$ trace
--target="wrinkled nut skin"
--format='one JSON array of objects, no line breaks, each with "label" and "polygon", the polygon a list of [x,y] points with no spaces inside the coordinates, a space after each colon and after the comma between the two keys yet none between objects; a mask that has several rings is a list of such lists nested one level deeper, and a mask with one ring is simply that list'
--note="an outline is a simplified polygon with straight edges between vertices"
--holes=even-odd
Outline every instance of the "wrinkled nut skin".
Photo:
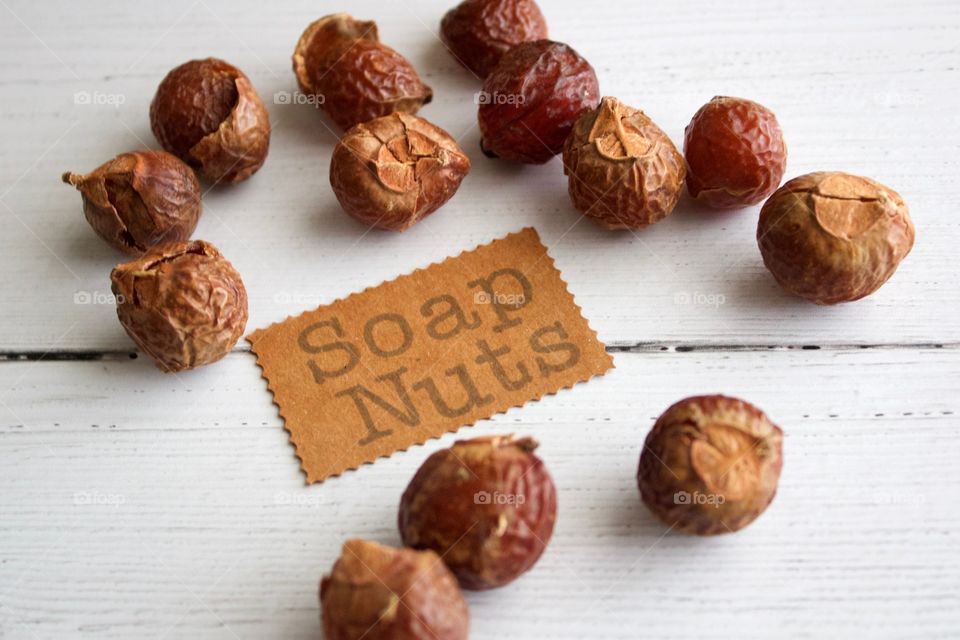
[{"label": "wrinkled nut skin", "polygon": [[67,172],[63,176],[63,181],[74,186],[81,193],[85,217],[96,233],[110,246],[129,255],[141,255],[150,248],[165,242],[178,242],[188,239],[195,229],[202,211],[200,184],[192,169],[173,155],[160,151],[139,151],[119,155],[85,176]]},{"label": "wrinkled nut skin", "polygon": [[787,150],[780,126],[773,112],[761,105],[746,99],[717,96],[698,110],[685,130],[684,153],[688,169],[687,184],[690,195],[713,208],[733,208],[749,206],[762,201],[777,189],[786,170]]},{"label": "wrinkled nut skin", "polygon": [[484,437],[455,443],[452,447],[432,454],[419,469],[402,496],[399,512],[399,528],[404,544],[412,548],[435,550],[457,577],[462,587],[474,590],[490,589],[507,584],[531,568],[541,556],[551,536],[556,518],[557,501],[554,483],[542,462],[533,452],[538,444],[530,438]]},{"label": "wrinkled nut skin", "polygon": [[757,237],[764,263],[781,286],[789,292],[821,305],[827,305],[857,300],[873,293],[891,277],[914,244],[915,230],[907,206],[897,192],[870,179],[839,172],[818,172],[801,176],[786,183],[764,204],[760,214]]},{"label": "wrinkled nut skin", "polygon": [[679,200],[685,175],[683,158],[667,135],[641,111],[627,106],[615,98],[605,97],[597,109],[583,115],[577,122],[564,147],[563,158],[565,174],[569,176],[569,194],[575,207],[600,225],[608,229],[639,229],[659,221],[671,213]]},{"label": "wrinkled nut skin", "polygon": [[339,13],[325,16],[308,25],[298,41],[293,56],[293,69],[301,91],[312,96],[319,93],[318,85],[336,59],[329,56],[332,51],[360,39],[364,39],[379,43],[379,35],[376,23],[372,21],[360,21],[345,13]]},{"label": "wrinkled nut skin", "polygon": [[465,0],[445,14],[441,22],[440,38],[458,61],[481,79],[487,77],[507,50],[522,42],[546,39],[549,33],[544,16],[534,0]]},{"label": "wrinkled nut skin", "polygon": [[269,150],[270,126],[268,113],[248,78],[237,68],[219,59],[208,58],[188,62],[173,69],[162,81],[151,104],[150,115],[152,132],[163,147],[196,169],[202,178],[211,183],[236,183],[247,179],[263,165]]},{"label": "wrinkled nut skin", "polygon": [[423,82],[410,62],[397,52],[379,41],[375,23],[355,20],[346,14],[337,14],[322,18],[308,26],[297,45],[293,59],[298,82],[303,91],[322,98],[318,103],[336,124],[346,130],[357,124],[397,112],[413,114],[432,100],[432,89]]},{"label": "wrinkled nut skin", "polygon": [[599,100],[599,87],[595,72],[588,62],[567,45],[547,40],[520,43],[508,51],[486,79],[479,97],[480,105],[478,115],[482,149],[489,156],[520,163],[543,164],[562,151],[564,143],[579,117],[597,107]]},{"label": "wrinkled nut skin", "polygon": [[321,580],[320,596],[324,637],[328,640],[416,640],[428,638],[438,640],[464,640],[468,637],[469,617],[467,605],[454,577],[434,552],[392,548],[362,540],[349,540],[344,544],[342,553],[329,574]]},{"label": "wrinkled nut skin", "polygon": [[782,466],[782,431],[768,419],[764,413],[746,401],[719,395],[686,398],[673,405],[661,415],[648,435],[639,461],[638,482],[643,502],[664,523],[681,532],[699,535],[711,535],[738,531],[752,522],[763,512],[774,498]]},{"label": "wrinkled nut skin", "polygon": [[364,224],[381,229],[403,231],[439,208],[451,198],[470,169],[470,160],[447,132],[423,119],[403,113],[395,113],[353,127],[343,137],[334,150],[330,167],[330,181],[337,199],[345,211]]},{"label": "wrinkled nut skin", "polygon": [[177,372],[212,363],[224,357],[233,347],[243,333],[248,316],[247,294],[239,274],[212,244],[200,240],[161,245],[133,261],[117,265],[111,274],[112,290],[117,299],[117,311],[120,322],[128,334],[141,349],[155,360],[156,366],[166,372]]}]

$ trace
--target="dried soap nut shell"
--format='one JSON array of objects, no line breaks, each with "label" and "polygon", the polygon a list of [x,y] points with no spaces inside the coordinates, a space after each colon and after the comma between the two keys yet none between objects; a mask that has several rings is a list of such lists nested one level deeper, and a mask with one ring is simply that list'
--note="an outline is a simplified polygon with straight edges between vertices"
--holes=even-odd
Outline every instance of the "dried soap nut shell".
[{"label": "dried soap nut shell", "polygon": [[318,94],[320,82],[336,59],[330,57],[330,53],[344,44],[348,45],[356,40],[364,39],[374,42],[379,42],[378,28],[375,22],[357,20],[345,12],[322,17],[309,25],[298,40],[293,57],[293,69],[301,91],[308,95]]},{"label": "dried soap nut shell", "polygon": [[611,97],[605,97],[597,109],[583,115],[577,122],[564,147],[564,171],[569,177],[569,194],[575,207],[595,222],[608,229],[639,229],[661,220],[672,212],[679,200],[685,175],[683,158],[667,135],[641,111],[630,107]]},{"label": "dried soap nut shell", "polygon": [[782,465],[782,431],[759,409],[744,400],[719,395],[686,398],[675,404],[660,416],[646,439],[639,463],[638,482],[643,502],[664,523],[681,532],[700,535],[711,535],[737,531],[754,521],[767,507],[775,496]]},{"label": "dried soap nut shell", "polygon": [[67,173],[63,174],[63,181],[76,187],[82,197],[85,217],[96,233],[110,246],[129,255],[141,255],[150,248],[166,242],[178,242],[188,239],[195,229],[202,211],[200,184],[191,168],[171,154],[160,151],[139,151],[119,155],[86,175]]},{"label": "dried soap nut shell", "polygon": [[239,274],[212,244],[200,240],[160,245],[133,261],[117,265],[111,274],[112,290],[117,299],[118,318],[130,337],[164,372],[176,372],[212,363],[224,357],[234,346],[244,330],[248,316],[247,294]]},{"label": "dried soap nut shell", "polygon": [[781,128],[773,112],[758,103],[746,99],[717,96],[698,110],[685,130],[684,151],[688,171],[687,184],[690,195],[713,208],[728,208],[743,207],[757,203],[768,197],[779,185],[786,169],[787,151]]},{"label": "dried soap nut shell", "polygon": [[215,57],[188,62],[173,69],[162,81],[151,104],[150,116],[153,133],[164,148],[179,157],[197,170],[201,177],[212,183],[236,183],[247,179],[263,165],[269,151],[270,129],[269,116],[260,98],[247,77],[237,68]]},{"label": "dried soap nut shell", "polygon": [[403,543],[412,548],[436,550],[457,577],[462,587],[475,590],[489,589],[507,584],[531,568],[539,559],[551,537],[556,518],[557,500],[555,486],[542,461],[532,453],[538,445],[533,439],[496,436],[456,442],[451,448],[438,451],[431,455],[419,469],[403,494],[400,505],[398,523]]},{"label": "dried soap nut shell", "polygon": [[423,119],[403,113],[395,113],[354,126],[343,137],[334,150],[330,167],[330,182],[336,196],[345,211],[364,224],[382,229],[403,231],[439,208],[451,198],[470,169],[470,160],[447,132]]},{"label": "dried soap nut shell", "polygon": [[479,97],[478,120],[482,138],[481,147],[486,155],[514,162],[533,164],[545,163],[563,150],[564,143],[579,117],[596,108],[599,100],[599,86],[594,70],[589,63],[568,45],[547,40],[520,43],[506,52],[485,81]]},{"label": "dried soap nut shell", "polygon": [[321,98],[317,101],[332,120],[344,130],[372,119],[398,112],[413,114],[432,100],[432,90],[423,82],[410,62],[397,52],[379,41],[375,23],[355,20],[347,14],[337,14],[322,18],[308,26],[298,42],[293,58],[294,72],[303,91]]},{"label": "dried soap nut shell", "polygon": [[465,0],[447,12],[441,22],[440,34],[443,42],[458,61],[481,79],[489,75],[500,59],[511,47],[522,42],[539,40],[548,38],[548,30],[543,14],[534,0]]},{"label": "dried soap nut shell", "polygon": [[324,637],[328,640],[416,640],[428,638],[438,640],[464,640],[468,637],[469,615],[467,605],[454,577],[434,552],[397,549],[362,540],[349,540],[344,544],[342,552],[329,574],[321,580],[320,597]]},{"label": "dried soap nut shell", "polygon": [[789,292],[819,304],[828,305],[860,299],[876,291],[891,277],[914,244],[915,230],[907,206],[897,192],[870,179],[839,172],[819,172],[801,176],[788,182],[775,192],[763,206],[758,223],[757,238],[764,263],[781,286]]}]

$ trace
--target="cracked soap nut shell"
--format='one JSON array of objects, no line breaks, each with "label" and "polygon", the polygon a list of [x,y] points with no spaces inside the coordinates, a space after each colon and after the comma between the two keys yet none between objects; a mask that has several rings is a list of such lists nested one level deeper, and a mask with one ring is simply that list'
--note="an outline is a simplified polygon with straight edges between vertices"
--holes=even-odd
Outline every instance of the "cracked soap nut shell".
[{"label": "cracked soap nut shell", "polygon": [[165,242],[176,242],[188,239],[195,229],[202,211],[200,184],[191,168],[174,156],[163,151],[140,151],[121,154],[85,175],[63,173],[63,181],[74,186],[82,195],[84,214],[91,227],[108,244],[118,250],[131,255],[140,255],[152,247]]},{"label": "cracked soap nut shell", "polygon": [[761,105],[746,99],[717,96],[698,110],[685,130],[684,151],[688,170],[687,184],[690,195],[713,208],[733,208],[753,205],[768,197],[779,185],[786,169],[787,151],[781,128],[773,112]]},{"label": "cracked soap nut shell", "polygon": [[159,86],[150,108],[151,129],[163,147],[196,169],[202,178],[211,183],[235,183],[247,179],[263,165],[269,151],[270,127],[268,113],[248,78],[237,68],[222,60],[209,58],[187,62],[170,71]]},{"label": "cracked soap nut shell", "polygon": [[828,305],[860,299],[876,291],[891,277],[914,244],[915,231],[907,206],[897,192],[870,179],[839,172],[819,172],[801,176],[790,181],[774,193],[761,210],[757,233],[758,242],[764,263],[782,287],[789,292],[819,304]]},{"label": "cracked soap nut shell", "polygon": [[160,245],[135,260],[116,266],[111,275],[113,293],[116,297],[118,318],[128,334],[141,349],[155,360],[156,366],[166,372],[177,372],[212,363],[224,357],[233,347],[243,333],[248,316],[247,295],[239,274],[212,244],[198,240]]},{"label": "cracked soap nut shell", "polygon": [[482,79],[488,75],[506,52],[513,46],[522,42],[546,39],[549,33],[543,14],[534,0],[466,0],[447,12],[442,20],[440,33],[443,42],[460,63]]},{"label": "cracked soap nut shell", "polygon": [[333,566],[331,573],[321,580],[320,597],[324,635],[327,640],[417,640],[427,638],[438,640],[464,640],[468,637],[469,615],[467,605],[453,575],[433,552],[391,548],[363,540],[350,540],[345,543],[340,557]]},{"label": "cracked soap nut shell", "polygon": [[451,198],[470,169],[470,160],[447,132],[423,119],[404,113],[395,113],[352,127],[335,147],[330,166],[330,181],[337,199],[348,214],[367,225],[382,229],[403,231],[439,208]]},{"label": "cracked soap nut shell", "polygon": [[685,173],[683,158],[666,134],[641,111],[630,107],[611,97],[605,97],[597,109],[583,115],[577,122],[564,147],[564,171],[569,177],[568,189],[574,207],[607,229],[638,229],[657,222],[671,213],[679,200]]},{"label": "cracked soap nut shell", "polygon": [[438,451],[431,455],[419,469],[402,496],[399,512],[399,530],[405,546],[436,551],[457,577],[462,587],[475,590],[489,589],[507,584],[531,568],[541,556],[551,536],[556,518],[557,501],[554,483],[541,460],[532,453],[538,445],[532,438],[486,437],[456,442],[451,448]]},{"label": "cracked soap nut shell", "polygon": [[682,532],[700,535],[711,535],[736,531],[748,525],[762,513],[774,498],[782,466],[782,432],[762,411],[745,401],[720,395],[687,398],[673,405],[659,417],[646,439],[639,463],[638,482],[643,502],[664,523]]},{"label": "cracked soap nut shell", "polygon": [[532,164],[543,164],[562,151],[564,143],[580,116],[598,106],[599,86],[594,70],[589,63],[568,45],[547,40],[520,43],[508,51],[486,79],[478,99],[479,105],[478,120],[482,138],[481,147],[486,155],[510,161]]},{"label": "cracked soap nut shell", "polygon": [[339,127],[345,130],[357,124],[396,112],[413,114],[432,100],[432,89],[423,82],[410,62],[396,51],[380,42],[376,25],[373,21],[359,21],[344,12],[323,17],[309,25],[297,43],[293,57],[293,68],[301,90],[306,94],[318,97],[317,103]]}]

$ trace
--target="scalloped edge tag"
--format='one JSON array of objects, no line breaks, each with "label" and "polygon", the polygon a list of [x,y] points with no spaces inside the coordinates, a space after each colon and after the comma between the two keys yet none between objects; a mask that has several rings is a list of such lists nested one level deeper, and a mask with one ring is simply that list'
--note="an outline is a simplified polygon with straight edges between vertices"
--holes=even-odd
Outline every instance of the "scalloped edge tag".
[{"label": "scalloped edge tag", "polygon": [[534,228],[527,229],[259,330],[247,336],[310,484],[408,448],[605,373],[615,364],[587,322]]}]

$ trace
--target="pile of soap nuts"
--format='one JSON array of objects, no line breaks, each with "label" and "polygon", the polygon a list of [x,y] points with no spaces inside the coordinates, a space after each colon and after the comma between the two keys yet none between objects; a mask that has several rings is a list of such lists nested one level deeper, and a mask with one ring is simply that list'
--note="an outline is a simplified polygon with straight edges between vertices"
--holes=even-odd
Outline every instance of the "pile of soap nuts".
[{"label": "pile of soap nuts", "polygon": [[[549,40],[546,20],[534,0],[465,0],[443,16],[440,34],[450,53],[483,84],[476,97],[482,154],[505,163],[542,164],[561,154],[572,207],[604,228],[639,230],[672,214],[684,191],[708,208],[742,208],[762,202],[756,237],[765,265],[785,290],[822,305],[858,300],[882,287],[914,245],[914,230],[905,202],[894,190],[867,178],[840,172],[815,172],[783,182],[788,149],[773,111],[746,98],[715,97],[696,111],[685,131],[683,153],[643,111],[601,93],[593,67],[569,45]],[[81,192],[86,220],[105,243],[133,257],[110,274],[120,322],[135,343],[168,373],[216,362],[231,350],[243,333],[248,316],[247,297],[240,275],[210,242],[190,239],[202,210],[200,182],[228,185],[249,179],[267,160],[271,131],[268,113],[246,74],[223,60],[209,58],[185,62],[162,79],[150,108],[150,125],[162,149],[124,152],[86,175],[67,173],[62,178]],[[484,589],[505,585],[535,565],[550,538],[556,516],[556,490],[529,438],[495,437],[459,442],[428,457],[401,498],[399,525],[405,548],[396,550],[364,540],[350,540],[320,589],[327,638],[464,638],[467,633],[467,608],[459,588]],[[330,185],[344,211],[370,227],[403,232],[450,201],[471,168],[471,158],[444,129],[416,115],[434,96],[407,58],[380,41],[376,24],[339,13],[310,23],[294,48],[293,70],[300,89],[344,132],[330,159]],[[722,396],[701,396],[678,401],[658,419],[645,442],[637,477],[642,499],[654,514],[677,530],[702,535],[736,531],[753,521],[773,500],[782,463],[780,429],[748,402]],[[480,523],[476,531],[463,531],[466,521]]]}]

